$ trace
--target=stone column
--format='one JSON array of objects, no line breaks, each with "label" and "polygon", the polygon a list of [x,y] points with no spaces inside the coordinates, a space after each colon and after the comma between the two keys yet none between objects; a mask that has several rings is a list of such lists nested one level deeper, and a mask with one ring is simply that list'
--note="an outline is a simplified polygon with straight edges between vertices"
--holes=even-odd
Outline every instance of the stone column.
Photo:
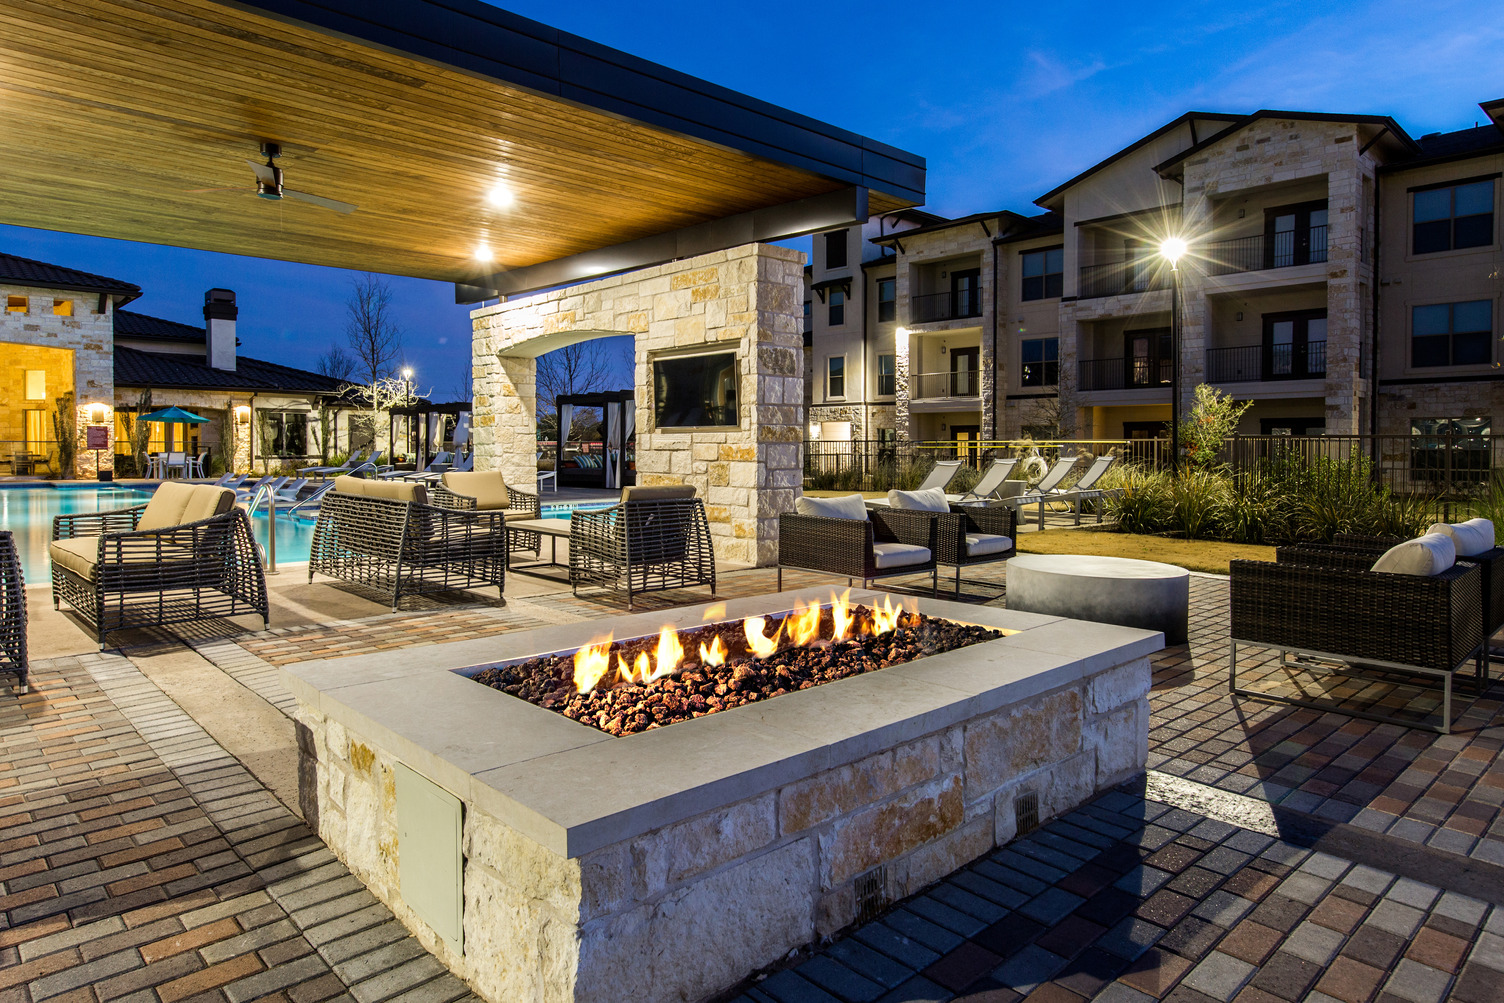
[{"label": "stone column", "polygon": [[524,356],[498,355],[493,358],[494,373],[488,387],[486,406],[482,408],[478,399],[475,403],[472,424],[476,453],[475,470],[500,470],[508,484],[530,491],[536,487],[536,358]]},{"label": "stone column", "polygon": [[910,411],[909,350],[909,334],[906,328],[899,326],[895,333],[895,421],[894,425],[897,439],[902,442],[911,441]]}]

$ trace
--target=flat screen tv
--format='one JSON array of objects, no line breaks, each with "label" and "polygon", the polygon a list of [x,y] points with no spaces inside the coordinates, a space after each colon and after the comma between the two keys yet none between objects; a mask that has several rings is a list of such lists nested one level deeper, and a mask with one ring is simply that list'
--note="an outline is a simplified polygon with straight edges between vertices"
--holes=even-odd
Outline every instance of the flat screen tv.
[{"label": "flat screen tv", "polygon": [[736,357],[734,352],[662,358],[653,361],[655,423],[658,428],[693,428],[735,426],[739,424]]}]

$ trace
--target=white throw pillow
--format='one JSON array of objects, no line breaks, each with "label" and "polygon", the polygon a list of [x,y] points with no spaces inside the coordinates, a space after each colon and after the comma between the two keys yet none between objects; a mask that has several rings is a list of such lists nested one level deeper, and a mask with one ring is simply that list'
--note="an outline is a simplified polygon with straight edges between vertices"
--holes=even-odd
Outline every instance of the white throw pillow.
[{"label": "white throw pillow", "polygon": [[1428,534],[1442,534],[1452,539],[1458,557],[1477,556],[1495,547],[1495,535],[1493,523],[1485,518],[1475,518],[1458,524],[1435,523],[1426,530]]},{"label": "white throw pillow", "polygon": [[863,497],[859,494],[828,498],[817,498],[801,495],[796,502],[796,512],[801,515],[852,520],[866,520],[868,516]]},{"label": "white throw pillow", "polygon": [[904,509],[945,513],[949,513],[949,505],[942,487],[922,490],[908,491],[893,489],[887,494],[889,506],[896,509]]},{"label": "white throw pillow", "polygon": [[1396,545],[1379,558],[1372,567],[1371,571],[1422,576],[1432,576],[1448,571],[1456,562],[1456,552],[1451,537],[1438,533],[1429,533],[1416,539]]}]

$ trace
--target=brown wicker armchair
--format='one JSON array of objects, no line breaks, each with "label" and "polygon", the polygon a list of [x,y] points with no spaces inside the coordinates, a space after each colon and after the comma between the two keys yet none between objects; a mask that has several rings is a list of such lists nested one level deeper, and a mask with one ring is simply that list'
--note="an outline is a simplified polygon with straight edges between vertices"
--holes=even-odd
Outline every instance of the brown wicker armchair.
[{"label": "brown wicker armchair", "polygon": [[101,650],[110,631],[256,613],[269,623],[269,604],[264,575],[246,514],[234,506],[234,490],[209,486],[168,483],[161,485],[147,504],[103,513],[83,513],[55,516],[50,547],[54,606],[65,600],[94,628]]},{"label": "brown wicker armchair", "polygon": [[[780,516],[777,586],[782,591],[783,568],[810,570],[848,578],[849,584],[860,578],[864,589],[874,578],[931,573],[933,594],[938,595],[937,555],[941,536],[959,541],[963,536],[963,516],[905,509],[870,508],[866,519],[832,518],[785,512]],[[895,544],[905,548],[924,548],[928,553],[917,560],[915,552],[890,546]]]},{"label": "brown wicker armchair", "polygon": [[[502,513],[505,524],[542,517],[539,495],[507,486],[500,472],[445,471],[438,483],[431,485],[430,503],[441,507]],[[541,542],[539,533],[508,529],[508,562],[511,553],[520,551],[538,554]]]},{"label": "brown wicker armchair", "polygon": [[309,581],[316,572],[367,587],[389,598],[395,612],[403,595],[493,586],[502,594],[507,554],[504,514],[500,511],[476,511],[459,501],[456,508],[430,504],[426,485],[412,482],[372,481],[342,476],[322,501],[310,551]]},{"label": "brown wicker armchair", "polygon": [[716,590],[715,558],[704,508],[692,485],[625,487],[620,504],[594,511],[574,510],[570,522],[570,581],[576,595],[581,587],[597,587],[626,594],[627,608],[631,610],[635,594],[698,585],[707,585],[713,596]]},{"label": "brown wicker armchair", "polygon": [[1413,722],[1313,701],[1278,696],[1239,688],[1237,680],[1238,645],[1245,644],[1278,650],[1287,663],[1294,652],[1347,663],[1359,663],[1441,678],[1443,685],[1442,733],[1450,732],[1452,677],[1469,659],[1475,660],[1480,691],[1484,676],[1484,643],[1480,569],[1462,564],[1430,577],[1372,572],[1356,559],[1319,565],[1232,560],[1230,567],[1231,630],[1230,692],[1406,725]]},{"label": "brown wicker armchair", "polygon": [[1017,510],[1001,505],[952,504],[949,512],[960,520],[947,519],[937,523],[936,560],[938,565],[955,568],[955,591],[959,595],[962,568],[1006,560],[1016,554],[1016,536]]},{"label": "brown wicker armchair", "polygon": [[18,677],[18,692],[23,695],[29,692],[27,637],[27,608],[23,576],[12,532],[0,532],[0,673],[15,673]]}]

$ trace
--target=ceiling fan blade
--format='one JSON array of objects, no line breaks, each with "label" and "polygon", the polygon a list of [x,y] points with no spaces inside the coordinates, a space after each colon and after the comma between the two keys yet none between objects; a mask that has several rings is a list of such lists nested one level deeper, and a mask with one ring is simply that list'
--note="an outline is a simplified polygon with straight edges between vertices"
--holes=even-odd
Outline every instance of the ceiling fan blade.
[{"label": "ceiling fan blade", "polygon": [[224,192],[242,192],[247,193],[254,192],[256,189],[243,186],[234,186],[232,187],[207,188],[183,190],[186,193],[201,193]]},{"label": "ceiling fan blade", "polygon": [[284,187],[282,191],[285,196],[345,214],[351,213],[357,209],[356,205],[320,196],[293,190]]},{"label": "ceiling fan blade", "polygon": [[269,166],[252,161],[246,160],[245,162],[252,168],[259,182],[270,185],[275,185],[277,181],[274,170]]}]

